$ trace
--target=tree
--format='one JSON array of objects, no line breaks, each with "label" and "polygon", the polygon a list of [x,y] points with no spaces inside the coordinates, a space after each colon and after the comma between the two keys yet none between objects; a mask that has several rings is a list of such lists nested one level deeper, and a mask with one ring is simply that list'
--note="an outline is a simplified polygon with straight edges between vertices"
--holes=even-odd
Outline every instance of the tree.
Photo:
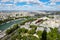
[{"label": "tree", "polygon": [[26,38],[28,38],[28,40],[38,40],[40,39],[32,35],[30,35]]},{"label": "tree", "polygon": [[18,24],[14,24],[12,27],[12,28],[6,30],[6,33],[7,35],[11,33],[17,29],[18,28],[19,28]]},{"label": "tree", "polygon": [[16,40],[17,36],[18,35],[13,35],[12,37],[11,35],[11,40]]},{"label": "tree", "polygon": [[30,28],[32,28],[36,30],[37,28],[37,26],[35,25],[30,25]]},{"label": "tree", "polygon": [[16,39],[17,39],[21,40],[22,38],[23,37],[19,34],[18,34]]},{"label": "tree", "polygon": [[28,30],[24,28],[19,28],[18,31],[19,35],[21,33],[27,33]]},{"label": "tree", "polygon": [[36,33],[39,37],[40,39],[42,36],[42,31],[37,31]]},{"label": "tree", "polygon": [[27,36],[23,36],[22,39],[23,40],[28,40]]},{"label": "tree", "polygon": [[19,28],[18,24],[14,24],[12,27],[12,31],[17,30],[15,29]]},{"label": "tree", "polygon": [[33,34],[36,33],[35,29],[32,29],[28,31],[29,34]]},{"label": "tree", "polygon": [[45,31],[43,31],[41,40],[47,40],[47,33],[45,29],[43,30]]},{"label": "tree", "polygon": [[60,33],[56,35],[58,36],[58,38],[57,36],[58,40],[60,40]]},{"label": "tree", "polygon": [[11,33],[11,28],[9,29],[7,29],[6,32],[7,35]]},{"label": "tree", "polygon": [[52,30],[48,33],[47,38],[49,40],[57,40],[58,36],[58,29],[56,28],[52,29],[54,28],[49,28]]}]

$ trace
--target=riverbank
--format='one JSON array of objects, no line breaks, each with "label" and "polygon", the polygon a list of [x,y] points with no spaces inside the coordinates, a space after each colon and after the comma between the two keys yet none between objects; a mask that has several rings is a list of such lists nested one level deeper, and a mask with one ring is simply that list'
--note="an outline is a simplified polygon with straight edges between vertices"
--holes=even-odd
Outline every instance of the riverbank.
[{"label": "riverbank", "polygon": [[18,23],[20,23],[22,19],[23,20],[25,18],[23,18],[19,19],[13,20],[8,23],[6,23],[2,25],[0,25],[0,30],[4,31],[2,30],[4,30],[13,24]]},{"label": "riverbank", "polygon": [[[12,28],[12,26],[16,23],[13,24],[3,31],[1,30],[0,34],[0,38],[4,37],[6,35],[5,31],[6,33],[6,30]],[[13,20],[15,21],[19,21],[20,20],[20,21],[24,19],[16,19],[18,20]],[[12,21],[12,22],[13,22],[14,21]],[[17,24],[18,24],[18,23],[17,22]]]},{"label": "riverbank", "polygon": [[[6,23],[10,23],[8,22],[15,21],[13,20],[9,20],[11,21],[7,21],[7,22],[0,24],[1,25],[5,24]],[[21,19],[19,18],[20,19],[16,19],[14,20],[16,21]]]}]

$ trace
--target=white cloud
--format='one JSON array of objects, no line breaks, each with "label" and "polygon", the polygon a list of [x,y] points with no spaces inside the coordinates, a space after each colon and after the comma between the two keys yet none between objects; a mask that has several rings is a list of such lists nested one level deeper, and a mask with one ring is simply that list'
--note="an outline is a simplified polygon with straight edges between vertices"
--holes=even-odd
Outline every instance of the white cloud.
[{"label": "white cloud", "polygon": [[[54,1],[56,0],[50,0],[51,4],[50,2],[49,6],[43,5],[47,3],[40,2],[39,0],[14,0],[14,3],[21,2],[26,2],[28,4],[33,3],[37,3],[32,6],[28,5],[18,6],[15,5],[17,4],[4,4],[0,5],[0,9],[3,10],[9,10],[7,9],[12,10],[56,10],[60,8],[60,6],[54,7],[56,6],[56,3],[54,3],[59,1],[60,0],[56,1],[58,0]],[[10,1],[11,2],[13,0],[2,0],[2,2],[6,2]],[[51,5],[55,5],[55,6],[51,6]],[[37,4],[39,5],[36,5]]]},{"label": "white cloud", "polygon": [[48,5],[56,5],[56,2],[60,2],[60,0],[51,0],[48,2],[52,2]]},{"label": "white cloud", "polygon": [[60,5],[55,6],[59,9],[60,9]]},{"label": "white cloud", "polygon": [[11,0],[1,0],[1,2],[6,2]]},{"label": "white cloud", "polygon": [[48,5],[52,5],[53,6],[57,4],[54,2],[52,2]]},{"label": "white cloud", "polygon": [[14,2],[39,2],[39,0],[14,0]]},{"label": "white cloud", "polygon": [[34,3],[42,3],[38,0],[14,0],[14,3],[21,2],[26,2],[27,4]]},{"label": "white cloud", "polygon": [[53,0],[56,2],[60,2],[60,0]]},{"label": "white cloud", "polygon": [[49,0],[52,2],[60,2],[60,0]]},{"label": "white cloud", "polygon": [[21,6],[11,5],[2,5],[1,7],[0,5],[0,9],[3,10],[57,10],[57,7],[59,10],[58,6],[56,7],[55,5],[54,7],[50,6],[43,5],[42,7],[40,6],[34,6],[36,5],[32,6],[25,5]]},{"label": "white cloud", "polygon": [[[39,1],[40,0],[14,0],[14,1],[14,5],[15,4],[18,2],[26,2],[28,4],[34,3],[42,6],[42,5],[47,4]],[[13,1],[13,0],[3,0],[0,2],[9,2],[7,1],[11,2]]]},{"label": "white cloud", "polygon": [[12,2],[14,0],[1,0],[1,2]]}]

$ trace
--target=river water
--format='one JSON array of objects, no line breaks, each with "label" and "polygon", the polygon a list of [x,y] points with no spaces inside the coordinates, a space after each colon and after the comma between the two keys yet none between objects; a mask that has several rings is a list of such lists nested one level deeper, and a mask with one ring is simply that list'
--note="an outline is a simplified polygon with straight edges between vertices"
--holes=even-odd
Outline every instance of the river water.
[{"label": "river water", "polygon": [[18,20],[14,20],[9,22],[3,23],[5,24],[0,25],[0,30],[3,31],[8,28],[12,26],[10,25],[21,23],[21,21],[24,19],[20,19]]}]

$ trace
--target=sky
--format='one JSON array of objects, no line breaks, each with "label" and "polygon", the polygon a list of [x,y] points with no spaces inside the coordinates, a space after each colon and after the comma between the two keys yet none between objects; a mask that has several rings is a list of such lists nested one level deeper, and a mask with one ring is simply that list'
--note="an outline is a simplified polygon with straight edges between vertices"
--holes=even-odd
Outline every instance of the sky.
[{"label": "sky", "polygon": [[3,10],[42,10],[55,11],[60,11],[60,0],[0,0],[0,11]]}]

